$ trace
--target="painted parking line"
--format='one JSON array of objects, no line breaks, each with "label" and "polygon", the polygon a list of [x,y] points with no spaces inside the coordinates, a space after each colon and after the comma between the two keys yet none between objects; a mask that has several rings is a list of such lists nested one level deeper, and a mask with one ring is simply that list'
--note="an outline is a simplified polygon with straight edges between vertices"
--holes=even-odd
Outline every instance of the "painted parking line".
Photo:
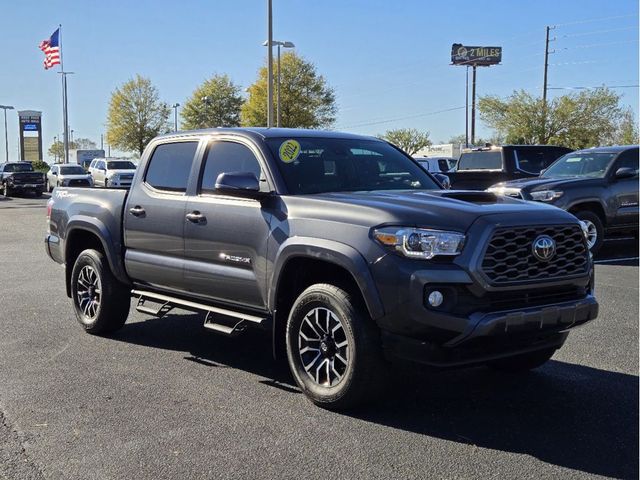
[{"label": "painted parking line", "polygon": [[636,261],[640,259],[640,257],[624,257],[620,258],[615,258],[603,260],[598,260],[593,263],[597,264],[606,263],[617,262],[632,261]]}]

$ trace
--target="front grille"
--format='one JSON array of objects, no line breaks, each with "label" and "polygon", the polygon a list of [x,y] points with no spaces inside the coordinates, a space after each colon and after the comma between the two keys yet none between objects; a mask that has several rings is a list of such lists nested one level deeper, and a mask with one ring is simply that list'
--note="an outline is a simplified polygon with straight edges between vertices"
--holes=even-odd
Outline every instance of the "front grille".
[{"label": "front grille", "polygon": [[129,174],[125,175],[121,175],[120,178],[121,181],[131,181],[133,179],[133,175],[132,174]]},{"label": "front grille", "polygon": [[[489,243],[482,264],[482,270],[493,284],[500,285],[530,281],[543,281],[585,274],[588,267],[588,252],[582,230],[579,225],[557,225],[550,226],[507,227],[496,229]],[[540,261],[533,255],[532,246],[535,239],[541,235],[549,235],[556,243],[556,252],[554,257],[546,262]]]},{"label": "front grille", "polygon": [[68,185],[71,186],[89,186],[90,184],[88,180],[84,179],[72,179],[71,181],[70,179]]}]

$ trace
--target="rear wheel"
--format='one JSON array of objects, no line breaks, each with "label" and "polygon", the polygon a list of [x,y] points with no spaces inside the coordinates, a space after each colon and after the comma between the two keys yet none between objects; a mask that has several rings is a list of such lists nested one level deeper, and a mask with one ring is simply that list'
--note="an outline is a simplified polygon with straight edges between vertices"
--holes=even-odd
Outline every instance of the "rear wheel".
[{"label": "rear wheel", "polygon": [[103,334],[112,332],[122,327],[127,319],[130,307],[130,294],[129,289],[115,278],[110,270],[108,263],[104,255],[96,250],[88,249],[80,253],[74,265],[71,278],[71,286],[74,309],[77,319],[86,331],[92,334]]},{"label": "rear wheel", "polygon": [[602,221],[598,215],[593,212],[588,210],[576,212],[575,216],[585,224],[587,228],[587,243],[591,253],[595,255],[602,246],[604,239],[604,226]]},{"label": "rear wheel", "polygon": [[50,184],[49,180],[47,180],[46,183],[46,188],[49,193],[50,193],[53,191],[53,187]]},{"label": "rear wheel", "polygon": [[544,350],[536,351],[507,358],[496,360],[488,363],[488,366],[495,370],[511,373],[516,373],[525,372],[539,367],[546,363],[555,354],[555,349],[548,349]]},{"label": "rear wheel", "polygon": [[292,307],[287,324],[286,337],[288,362],[296,382],[306,396],[316,405],[330,409],[345,409],[374,398],[376,391],[384,386],[387,367],[383,359],[378,330],[359,300],[347,291],[329,284],[315,284],[303,291]]}]

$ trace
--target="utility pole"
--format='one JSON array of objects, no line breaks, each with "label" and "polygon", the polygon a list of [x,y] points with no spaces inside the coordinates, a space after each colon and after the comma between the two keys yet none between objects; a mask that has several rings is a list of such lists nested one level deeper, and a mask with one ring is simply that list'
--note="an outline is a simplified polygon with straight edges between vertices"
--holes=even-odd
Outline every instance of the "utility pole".
[{"label": "utility pole", "polygon": [[102,133],[100,139],[101,144],[99,145],[101,145],[100,149],[103,150],[104,150],[104,136]]},{"label": "utility pole", "polygon": [[548,57],[550,53],[555,53],[555,51],[549,51],[549,42],[555,40],[555,38],[551,39],[549,38],[550,30],[556,27],[546,26],[546,39],[545,44],[544,67],[543,92],[543,104],[546,108],[547,97],[548,73]]},{"label": "utility pole", "polygon": [[469,68],[467,64],[466,69],[466,91],[465,114],[465,147],[468,148],[469,146]]},{"label": "utility pole", "polygon": [[272,0],[267,0],[268,5],[268,37],[267,41],[268,53],[268,73],[267,94],[268,98],[267,115],[267,128],[273,127],[273,59],[272,50],[273,42],[272,19]]},{"label": "utility pole", "polygon": [[170,107],[174,109],[174,131],[178,131],[177,112],[177,110],[180,105],[179,103],[175,103]]},{"label": "utility pole", "polygon": [[7,110],[13,110],[15,106],[4,105],[0,105],[0,109],[4,109],[4,122],[5,144],[5,161],[9,163],[8,152],[8,140],[7,119]]},{"label": "utility pole", "polygon": [[471,144],[474,145],[475,143],[475,128],[476,106],[476,71],[477,69],[476,64],[473,64],[472,69],[472,104],[471,127]]}]

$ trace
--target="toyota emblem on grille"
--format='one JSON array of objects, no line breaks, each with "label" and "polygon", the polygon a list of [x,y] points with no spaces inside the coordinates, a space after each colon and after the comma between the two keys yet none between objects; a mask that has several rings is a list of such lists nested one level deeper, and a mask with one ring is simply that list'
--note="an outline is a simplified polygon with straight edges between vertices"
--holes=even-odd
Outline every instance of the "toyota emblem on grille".
[{"label": "toyota emblem on grille", "polygon": [[554,256],[556,252],[556,242],[550,237],[546,235],[541,235],[535,239],[532,245],[532,251],[535,257],[539,260],[545,262],[551,260]]}]

